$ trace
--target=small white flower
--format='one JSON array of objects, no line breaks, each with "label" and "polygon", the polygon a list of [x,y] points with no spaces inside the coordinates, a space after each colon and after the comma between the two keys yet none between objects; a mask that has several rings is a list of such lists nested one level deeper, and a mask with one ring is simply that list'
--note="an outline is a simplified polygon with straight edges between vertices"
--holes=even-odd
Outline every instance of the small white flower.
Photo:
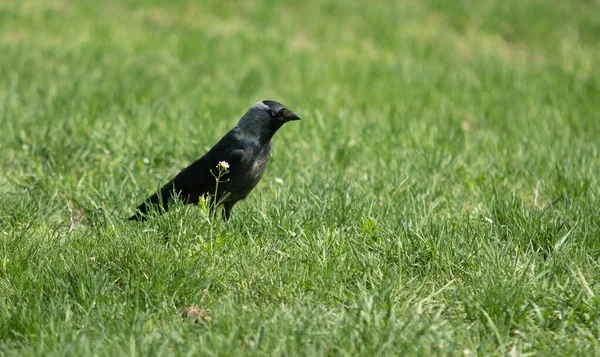
[{"label": "small white flower", "polygon": [[143,158],[142,162],[147,165],[151,162],[150,161],[148,158]]},{"label": "small white flower", "polygon": [[275,182],[278,184],[283,185],[284,183],[283,179],[278,177],[278,178],[275,179]]},{"label": "small white flower", "polygon": [[224,161],[220,161],[217,166],[218,168],[228,170],[230,166],[228,162]]}]

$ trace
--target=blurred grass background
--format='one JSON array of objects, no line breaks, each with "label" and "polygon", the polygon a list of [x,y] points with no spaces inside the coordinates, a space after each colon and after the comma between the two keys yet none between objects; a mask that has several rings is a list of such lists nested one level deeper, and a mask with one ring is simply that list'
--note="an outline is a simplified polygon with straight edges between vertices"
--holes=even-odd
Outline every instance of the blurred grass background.
[{"label": "blurred grass background", "polygon": [[[600,281],[598,277],[600,100],[600,3],[596,1],[327,1],[253,2],[185,1],[32,1],[0,1],[0,352],[7,355],[30,354],[276,354],[361,355],[385,354],[456,355],[468,350],[473,354],[598,354]],[[285,127],[275,136],[273,157],[261,184],[235,211],[231,226],[218,228],[215,249],[194,207],[178,210],[145,226],[122,223],[138,202],[213,145],[255,101],[264,99],[279,100],[305,119]],[[203,325],[181,323],[179,311],[190,304],[201,304],[214,319]]]}]

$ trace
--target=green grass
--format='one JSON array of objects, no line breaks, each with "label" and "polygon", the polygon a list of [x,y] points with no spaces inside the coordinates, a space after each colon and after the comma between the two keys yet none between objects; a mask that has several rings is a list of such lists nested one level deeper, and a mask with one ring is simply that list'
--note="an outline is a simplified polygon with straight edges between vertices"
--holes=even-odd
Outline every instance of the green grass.
[{"label": "green grass", "polygon": [[[594,0],[424,1],[319,1],[289,2],[95,1],[0,1],[0,356],[236,355],[483,355],[600,355],[600,3]],[[124,221],[142,199],[214,144],[254,102],[263,99],[278,99],[305,119],[285,126],[273,139],[273,156],[263,180],[247,200],[235,207],[230,225],[217,225],[213,233],[198,207],[184,207],[141,225]],[[197,323],[181,318],[182,310],[197,304],[209,317]]]}]

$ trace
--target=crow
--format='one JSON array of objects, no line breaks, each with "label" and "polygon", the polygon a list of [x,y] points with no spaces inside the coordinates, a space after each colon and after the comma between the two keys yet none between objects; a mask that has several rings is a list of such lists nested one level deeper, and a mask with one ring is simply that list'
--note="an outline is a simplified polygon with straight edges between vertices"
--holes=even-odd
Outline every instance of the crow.
[{"label": "crow", "polygon": [[[299,116],[280,103],[270,100],[263,100],[255,104],[242,116],[237,125],[231,130],[212,148],[203,156],[184,169],[158,191],[138,206],[136,213],[128,220],[141,221],[146,220],[148,211],[154,206],[161,207],[160,213],[167,212],[169,208],[169,204],[177,197],[187,204],[197,204],[201,196],[212,195],[213,202],[221,202],[225,220],[229,220],[233,206],[239,201],[245,199],[262,177],[270,157],[271,147],[271,139],[281,126],[289,121],[300,120]],[[228,168],[227,173],[219,179],[218,192],[216,192],[216,176],[219,171],[218,164],[222,168]]]}]

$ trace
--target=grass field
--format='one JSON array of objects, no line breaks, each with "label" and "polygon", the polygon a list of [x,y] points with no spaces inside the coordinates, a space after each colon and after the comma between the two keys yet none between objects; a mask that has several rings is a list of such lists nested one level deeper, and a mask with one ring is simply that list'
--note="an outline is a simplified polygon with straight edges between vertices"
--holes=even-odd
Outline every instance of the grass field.
[{"label": "grass field", "polygon": [[[1,356],[336,355],[437,355],[460,356],[517,355],[600,355],[600,2],[577,0],[335,1],[256,2],[0,0],[0,352]],[[141,200],[212,146],[253,103],[263,99],[280,100],[304,119],[285,126],[273,139],[273,156],[261,183],[248,199],[235,207],[230,225],[210,224],[199,207],[178,206],[172,212],[141,225],[124,221]],[[202,309],[196,318],[182,318],[182,312],[193,305]]]}]

